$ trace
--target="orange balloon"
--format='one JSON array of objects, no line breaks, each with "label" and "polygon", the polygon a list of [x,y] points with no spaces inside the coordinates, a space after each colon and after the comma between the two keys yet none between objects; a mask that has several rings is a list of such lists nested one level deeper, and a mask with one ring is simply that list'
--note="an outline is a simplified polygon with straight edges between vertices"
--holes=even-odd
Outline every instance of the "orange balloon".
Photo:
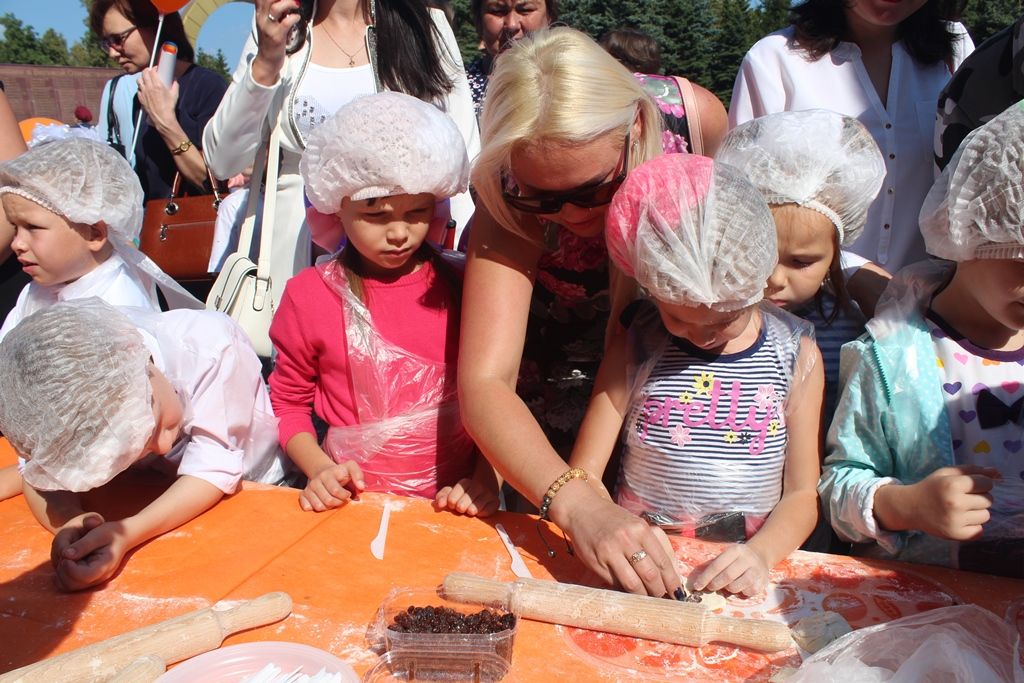
[{"label": "orange balloon", "polygon": [[43,117],[30,117],[19,122],[19,128],[23,138],[26,143],[31,139],[33,131],[37,125],[62,125],[62,122],[51,118]]},{"label": "orange balloon", "polygon": [[189,0],[151,0],[152,5],[156,7],[161,14],[166,14],[178,11],[187,4]]}]

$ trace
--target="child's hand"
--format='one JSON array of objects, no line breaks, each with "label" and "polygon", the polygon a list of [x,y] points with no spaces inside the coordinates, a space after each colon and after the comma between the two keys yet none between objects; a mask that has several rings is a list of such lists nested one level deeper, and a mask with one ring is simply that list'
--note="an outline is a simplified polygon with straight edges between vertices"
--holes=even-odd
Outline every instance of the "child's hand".
[{"label": "child's hand", "polygon": [[[1002,478],[998,470],[972,465],[939,468],[923,480],[911,485],[881,487],[876,495],[876,506],[879,499],[877,494],[882,494],[882,523],[887,526],[886,511],[897,513],[897,519],[902,516],[903,522],[895,521],[895,528],[915,529],[931,535],[957,541],[972,540],[982,535],[982,525],[990,519],[989,509],[993,503],[990,493],[996,479]],[[885,497],[894,493],[896,497],[890,500]],[[893,491],[886,492],[890,487]]]},{"label": "child's hand", "polygon": [[729,546],[716,558],[690,579],[691,589],[712,592],[722,590],[732,593],[753,596],[763,591],[769,580],[769,568],[766,562],[754,548],[747,544],[734,544]]},{"label": "child's hand", "polygon": [[52,545],[51,556],[56,572],[56,580],[60,589],[66,591],[76,591],[105,582],[116,573],[128,548],[124,538],[122,524],[105,522],[98,513],[86,513],[69,522],[56,534]]},{"label": "child's hand", "polygon": [[447,509],[451,511],[470,516],[484,517],[492,514],[498,509],[499,501],[495,491],[473,478],[463,478],[453,486],[448,486],[439,490],[435,498],[435,506],[440,510]]},{"label": "child's hand", "polygon": [[350,460],[340,464],[332,464],[322,469],[314,476],[310,477],[307,486],[300,494],[300,507],[305,511],[315,511],[319,512],[339,507],[344,504],[365,488],[365,482],[361,470],[355,461]]}]

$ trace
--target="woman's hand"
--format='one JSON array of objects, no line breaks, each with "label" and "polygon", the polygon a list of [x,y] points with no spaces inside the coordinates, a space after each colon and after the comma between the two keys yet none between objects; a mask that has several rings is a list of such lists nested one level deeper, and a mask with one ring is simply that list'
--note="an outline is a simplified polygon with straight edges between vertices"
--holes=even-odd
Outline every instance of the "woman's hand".
[{"label": "woman's hand", "polygon": [[307,486],[300,494],[300,507],[305,511],[323,511],[341,506],[365,488],[365,482],[361,470],[355,461],[350,460],[340,464],[332,464],[323,468],[309,479]]},{"label": "woman's hand", "polygon": [[138,81],[138,94],[139,102],[148,117],[151,124],[159,131],[164,131],[174,127],[180,129],[175,112],[178,96],[178,84],[175,80],[170,88],[166,87],[161,80],[156,67],[151,67],[143,70]]},{"label": "woman's hand", "polygon": [[666,549],[669,545],[663,533],[659,534],[645,521],[600,495],[586,482],[565,485],[554,502],[562,503],[564,523],[559,525],[571,537],[577,556],[602,579],[631,593],[662,597],[666,595],[674,596],[682,585],[670,552]]},{"label": "woman's hand", "polygon": [[300,20],[300,15],[294,12],[300,5],[299,0],[255,0],[255,15],[258,49],[257,54],[252,63],[252,78],[261,85],[270,86],[275,84],[284,65],[286,56],[285,49],[289,32]]}]

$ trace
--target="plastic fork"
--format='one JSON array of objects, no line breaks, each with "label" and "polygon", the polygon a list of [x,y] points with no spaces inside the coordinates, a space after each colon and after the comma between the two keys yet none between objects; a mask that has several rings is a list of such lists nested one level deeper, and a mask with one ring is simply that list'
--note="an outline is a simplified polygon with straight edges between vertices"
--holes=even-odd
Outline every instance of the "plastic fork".
[{"label": "plastic fork", "polygon": [[521,578],[532,578],[532,575],[519,552],[511,540],[506,530],[501,523],[496,523],[495,528],[511,559],[511,569],[514,575]]},{"label": "plastic fork", "polygon": [[377,560],[383,560],[386,539],[391,508],[390,501],[386,501],[384,507],[378,532],[375,538],[371,541],[370,548],[371,553]]}]

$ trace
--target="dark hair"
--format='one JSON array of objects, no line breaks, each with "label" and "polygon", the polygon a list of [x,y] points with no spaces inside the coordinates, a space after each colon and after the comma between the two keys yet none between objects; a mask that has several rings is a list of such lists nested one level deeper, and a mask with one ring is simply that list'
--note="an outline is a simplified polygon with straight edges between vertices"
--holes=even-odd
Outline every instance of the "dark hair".
[{"label": "dark hair", "polygon": [[[147,0],[93,0],[88,19],[90,29],[99,40],[103,37],[103,20],[110,9],[115,8],[137,28],[150,30],[155,33],[160,17],[158,10]],[[194,50],[186,34],[180,14],[176,11],[165,14],[161,36],[161,40],[174,42],[178,48],[177,57],[179,61],[194,62],[195,58]],[[155,52],[155,46],[149,46]]]},{"label": "dark hair", "polygon": [[[961,6],[960,0],[928,0],[922,7],[897,26],[897,38],[903,42],[909,54],[918,62],[927,65],[950,60],[953,55],[954,34],[950,32],[947,22],[958,17]],[[845,12],[850,0],[806,0],[790,9],[790,24],[795,27],[794,43],[813,60],[822,58],[837,46],[848,30]]]},{"label": "dark hair", "polygon": [[[470,13],[479,35],[483,34],[482,25],[483,13],[484,4],[490,0],[471,0],[470,5]],[[553,24],[558,20],[560,12],[559,4],[559,0],[536,0],[544,3],[546,12],[550,23]]]},{"label": "dark hair", "polygon": [[661,58],[660,51],[657,41],[647,33],[636,29],[626,28],[619,28],[606,31],[599,40],[600,45],[628,69],[632,72],[647,74],[659,74],[661,70]]},{"label": "dark hair", "polygon": [[455,56],[448,54],[438,31],[423,0],[376,0],[377,65],[380,81],[386,89],[401,92],[429,102],[438,103],[451,91],[454,85],[445,68],[444,59],[453,65]]}]

